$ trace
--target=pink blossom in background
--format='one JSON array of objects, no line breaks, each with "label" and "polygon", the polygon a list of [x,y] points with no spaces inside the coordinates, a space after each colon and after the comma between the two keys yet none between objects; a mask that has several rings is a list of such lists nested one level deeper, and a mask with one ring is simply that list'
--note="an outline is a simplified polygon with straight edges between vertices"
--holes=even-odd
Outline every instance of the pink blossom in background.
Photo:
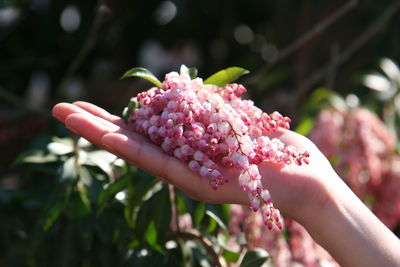
[{"label": "pink blossom in background", "polygon": [[332,162],[337,172],[345,181],[349,186],[373,211],[389,228],[393,229],[400,223],[400,161],[398,157],[395,153],[396,139],[395,135],[389,131],[385,125],[375,113],[363,108],[358,108],[350,110],[340,111],[332,108],[321,111],[316,119],[314,127],[310,135],[311,139]]}]

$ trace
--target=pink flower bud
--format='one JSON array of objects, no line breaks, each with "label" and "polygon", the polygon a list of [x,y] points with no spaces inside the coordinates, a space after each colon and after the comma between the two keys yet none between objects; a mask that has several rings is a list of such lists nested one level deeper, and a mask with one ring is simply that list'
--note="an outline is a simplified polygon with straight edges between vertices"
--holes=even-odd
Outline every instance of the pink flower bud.
[{"label": "pink flower bud", "polygon": [[251,207],[254,212],[258,211],[258,210],[260,206],[260,201],[258,197],[255,197],[251,199]]},{"label": "pink flower bud", "polygon": [[200,162],[203,162],[207,160],[209,158],[202,152],[197,150],[194,154],[193,157],[196,160]]},{"label": "pink flower bud", "polygon": [[200,169],[200,165],[197,161],[193,160],[188,163],[188,167],[193,171],[196,172]]},{"label": "pink flower bud", "polygon": [[266,204],[270,204],[272,201],[271,195],[270,194],[268,190],[267,189],[263,189],[265,190],[262,190],[260,195],[263,200]]},{"label": "pink flower bud", "polygon": [[239,184],[242,190],[245,191],[247,190],[248,184],[250,179],[248,173],[246,172],[242,172],[240,175],[238,181],[239,179]]},{"label": "pink flower bud", "polygon": [[201,166],[199,170],[199,174],[204,177],[207,178],[211,178],[211,173],[210,169],[204,166]]}]

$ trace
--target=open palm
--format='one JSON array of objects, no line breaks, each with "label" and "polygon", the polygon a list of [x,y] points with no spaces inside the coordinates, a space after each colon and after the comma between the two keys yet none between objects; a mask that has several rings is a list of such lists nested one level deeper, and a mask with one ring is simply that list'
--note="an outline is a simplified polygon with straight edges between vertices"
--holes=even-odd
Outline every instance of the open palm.
[{"label": "open palm", "polygon": [[[157,146],[153,144],[146,138],[131,131],[122,119],[92,104],[85,102],[77,102],[72,104],[64,103],[57,104],[53,109],[53,116],[65,124],[67,128],[97,145],[117,155],[132,164],[169,183],[173,184],[191,198],[211,203],[225,203],[248,204],[248,198],[246,192],[241,192],[237,178],[240,170],[233,168],[224,168],[220,170],[223,175],[229,179],[229,183],[225,184],[215,191],[210,187],[207,180],[191,171],[186,164],[175,158],[166,154]],[[273,134],[287,144],[291,144],[310,152],[310,164],[301,166],[294,165],[284,166],[267,162],[259,166],[263,184],[270,191],[275,204],[284,213],[293,218],[304,216],[304,212],[309,213],[310,203],[313,207],[324,204],[326,183],[332,183],[336,180],[323,179],[325,175],[330,177],[333,171],[329,163],[316,147],[306,138],[291,131],[285,131]]]}]

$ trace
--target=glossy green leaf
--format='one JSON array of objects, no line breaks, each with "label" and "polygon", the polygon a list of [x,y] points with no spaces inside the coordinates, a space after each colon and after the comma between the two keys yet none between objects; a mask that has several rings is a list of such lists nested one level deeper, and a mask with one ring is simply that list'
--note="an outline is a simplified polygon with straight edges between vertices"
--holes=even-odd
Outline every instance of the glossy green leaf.
[{"label": "glossy green leaf", "polygon": [[224,223],[221,218],[219,218],[216,214],[209,210],[207,210],[206,212],[206,216],[207,215],[212,218],[212,219],[216,221],[216,222],[222,229],[227,230],[227,226]]},{"label": "glossy green leaf", "polygon": [[255,248],[257,249],[247,251],[241,263],[240,267],[258,267],[262,265],[269,257],[269,256],[268,252],[260,248]]},{"label": "glossy green leaf", "polygon": [[188,69],[189,75],[191,79],[193,79],[197,78],[198,74],[198,72],[197,68],[193,67],[192,67]]},{"label": "glossy green leaf", "polygon": [[122,79],[130,77],[138,77],[143,78],[149,81],[155,85],[156,86],[160,88],[162,87],[162,83],[148,70],[144,68],[138,67],[134,67],[136,68],[133,68],[124,73],[124,75],[120,78]]},{"label": "glossy green leaf", "polygon": [[133,110],[140,107],[140,103],[136,101],[133,101],[131,100],[128,105],[129,106],[125,107],[122,113],[122,117],[125,121],[127,124],[128,122],[129,117]]},{"label": "glossy green leaf", "polygon": [[239,252],[235,252],[231,250],[224,248],[222,255],[227,263],[237,262],[240,256],[240,254]]},{"label": "glossy green leaf", "polygon": [[118,158],[113,154],[109,153],[108,151],[102,150],[94,150],[96,151],[88,152],[84,162],[82,163],[85,164],[99,167],[110,179],[114,179],[113,167],[112,163]]},{"label": "glossy green leaf", "polygon": [[163,254],[165,254],[165,252],[163,248],[158,244],[158,235],[156,226],[154,221],[151,221],[148,225],[145,235],[146,236],[146,240],[151,247]]},{"label": "glossy green leaf", "polygon": [[208,78],[204,81],[204,84],[212,84],[216,85],[220,87],[224,87],[227,84],[233,82],[242,76],[249,73],[249,71],[243,68],[237,67],[232,67],[225,69],[218,72],[214,74]]},{"label": "glossy green leaf", "polygon": [[194,218],[195,226],[198,226],[203,218],[205,214],[205,203],[203,202],[198,202],[195,209]]}]

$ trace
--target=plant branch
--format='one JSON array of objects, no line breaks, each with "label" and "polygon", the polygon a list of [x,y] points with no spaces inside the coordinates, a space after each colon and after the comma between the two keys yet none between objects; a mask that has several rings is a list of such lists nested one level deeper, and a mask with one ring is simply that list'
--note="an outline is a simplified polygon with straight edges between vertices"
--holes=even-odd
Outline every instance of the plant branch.
[{"label": "plant branch", "polygon": [[348,61],[348,59],[371,39],[375,35],[381,30],[396,13],[400,7],[400,0],[394,0],[384,11],[369,27],[365,30],[341,53],[336,57],[333,58],[331,62],[327,65],[319,69],[310,75],[308,79],[303,82],[300,87],[297,94],[297,98],[301,98],[307,91],[318,83],[322,79],[323,79],[330,70],[335,69],[344,63]]},{"label": "plant branch", "polygon": [[269,63],[265,65],[254,74],[255,75],[248,76],[244,83],[251,84],[256,82],[276,64],[295,52],[297,50],[316,36],[322,33],[327,29],[335,22],[341,18],[350,11],[357,6],[359,0],[351,0],[346,3],[335,12],[323,20],[319,22],[306,32],[303,35],[283,49],[281,51],[277,57]]},{"label": "plant branch", "polygon": [[174,218],[172,218],[175,223],[174,227],[175,227],[174,231],[180,232],[179,214],[176,195],[175,192],[175,188],[173,185],[169,184],[168,183],[169,196],[171,204],[171,210],[173,217]]},{"label": "plant branch", "polygon": [[204,247],[207,251],[213,260],[214,260],[215,266],[222,267],[222,265],[217,254],[214,250],[212,244],[212,243],[209,239],[197,232],[192,230],[192,231],[173,232],[167,237],[171,240],[177,240],[181,239],[186,240],[196,240],[200,242]]}]

